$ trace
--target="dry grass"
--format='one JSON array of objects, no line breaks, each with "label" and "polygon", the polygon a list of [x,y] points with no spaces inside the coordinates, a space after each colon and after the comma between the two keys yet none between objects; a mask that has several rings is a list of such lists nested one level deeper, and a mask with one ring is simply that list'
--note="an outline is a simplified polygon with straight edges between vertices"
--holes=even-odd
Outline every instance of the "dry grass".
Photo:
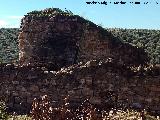
[{"label": "dry grass", "polygon": [[32,118],[26,115],[11,115],[8,120],[32,120]]},{"label": "dry grass", "polygon": [[110,110],[109,112],[103,111],[98,112],[98,110],[91,105],[88,100],[85,100],[79,108],[73,111],[74,110],[69,109],[68,97],[64,99],[64,105],[58,108],[52,108],[52,106],[51,106],[48,98],[45,94],[45,97],[44,95],[40,101],[39,102],[36,98],[33,102],[31,114],[32,119],[35,120],[160,120],[159,118],[151,117],[153,116],[148,115],[146,111],[138,112],[134,110],[125,110],[127,111],[119,110]]}]

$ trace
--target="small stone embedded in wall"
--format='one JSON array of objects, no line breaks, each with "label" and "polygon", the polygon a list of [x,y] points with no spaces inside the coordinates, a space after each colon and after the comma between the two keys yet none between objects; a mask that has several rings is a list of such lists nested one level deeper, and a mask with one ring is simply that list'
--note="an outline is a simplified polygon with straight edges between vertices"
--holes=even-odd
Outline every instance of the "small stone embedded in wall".
[{"label": "small stone embedded in wall", "polygon": [[17,91],[12,91],[12,96],[19,96],[19,95]]},{"label": "small stone embedded in wall", "polygon": [[19,81],[13,81],[11,82],[15,85],[18,85],[19,83]]},{"label": "small stone embedded in wall", "polygon": [[86,77],[85,79],[86,83],[87,84],[85,85],[92,86],[92,77]]},{"label": "small stone embedded in wall", "polygon": [[31,85],[30,88],[30,89],[32,92],[36,92],[39,91],[39,87],[35,85]]}]

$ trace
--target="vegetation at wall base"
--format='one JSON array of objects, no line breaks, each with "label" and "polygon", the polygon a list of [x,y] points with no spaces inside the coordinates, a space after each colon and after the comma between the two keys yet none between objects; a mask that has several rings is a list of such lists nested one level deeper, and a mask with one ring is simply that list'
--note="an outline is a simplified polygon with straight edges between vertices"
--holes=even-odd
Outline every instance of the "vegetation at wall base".
[{"label": "vegetation at wall base", "polygon": [[113,109],[109,111],[105,111],[103,110],[101,111],[91,105],[91,103],[87,99],[75,110],[71,110],[69,106],[70,103],[68,102],[69,100],[69,96],[68,96],[63,100],[64,102],[62,106],[58,108],[53,108],[50,103],[49,99],[47,95],[45,95],[40,98],[42,99],[34,99],[32,106],[31,115],[31,116],[33,120],[159,120],[159,118],[156,119],[155,117],[151,116],[145,111],[143,110],[138,112],[135,110],[129,109],[125,110],[121,109]]},{"label": "vegetation at wall base", "polygon": [[160,120],[158,115],[157,117],[149,115],[146,111],[138,111],[130,109],[122,110],[124,109],[112,109],[109,111],[103,111],[105,110],[100,111],[91,105],[88,100],[86,100],[80,105],[78,109],[74,110],[72,110],[70,109],[68,99],[69,101],[69,97],[64,98],[64,103],[58,108],[53,108],[50,103],[49,99],[47,95],[45,95],[40,98],[42,99],[34,99],[32,106],[32,109],[30,115],[18,115],[15,113],[14,113],[10,115],[5,112],[5,107],[6,109],[5,103],[1,101],[0,104],[0,120]]}]

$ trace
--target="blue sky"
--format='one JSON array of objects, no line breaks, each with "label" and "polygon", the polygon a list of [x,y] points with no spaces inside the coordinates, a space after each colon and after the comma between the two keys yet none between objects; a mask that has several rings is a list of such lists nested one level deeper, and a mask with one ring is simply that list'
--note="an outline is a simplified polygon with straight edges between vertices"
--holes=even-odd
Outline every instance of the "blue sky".
[{"label": "blue sky", "polygon": [[[111,2],[113,3],[106,5],[102,4],[98,4],[90,5],[85,3],[88,1],[92,2],[94,0],[1,0],[0,3],[0,28],[3,27],[19,27],[21,18],[27,13],[34,10],[40,10],[51,7],[59,8],[63,10],[67,9],[72,11],[75,14],[77,14],[97,24],[99,24],[106,28],[129,28],[133,29],[135,28],[140,29],[138,28],[149,29],[160,29],[160,0],[121,0],[127,3],[125,5],[119,4],[117,5],[112,2],[122,1],[120,0],[106,0],[106,2]],[[131,2],[139,2],[143,3],[146,2],[150,2],[147,4],[139,4],[139,5],[128,3]],[[97,2],[102,2],[105,0],[97,0]],[[155,3],[157,2],[158,4]]]}]

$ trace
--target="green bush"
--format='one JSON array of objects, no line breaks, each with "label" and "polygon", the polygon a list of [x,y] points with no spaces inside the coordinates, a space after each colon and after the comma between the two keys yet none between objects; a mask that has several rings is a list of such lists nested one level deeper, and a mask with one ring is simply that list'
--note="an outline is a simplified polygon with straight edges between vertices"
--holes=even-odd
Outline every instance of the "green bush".
[{"label": "green bush", "polygon": [[107,31],[111,32],[114,36],[120,38],[118,39],[127,43],[129,43],[135,46],[143,48],[149,55],[149,56],[151,59],[151,61],[149,61],[153,64],[160,64],[160,46],[159,48],[160,40],[160,30],[156,30],[140,29],[127,29],[113,28],[115,29],[111,28],[107,28]]}]

